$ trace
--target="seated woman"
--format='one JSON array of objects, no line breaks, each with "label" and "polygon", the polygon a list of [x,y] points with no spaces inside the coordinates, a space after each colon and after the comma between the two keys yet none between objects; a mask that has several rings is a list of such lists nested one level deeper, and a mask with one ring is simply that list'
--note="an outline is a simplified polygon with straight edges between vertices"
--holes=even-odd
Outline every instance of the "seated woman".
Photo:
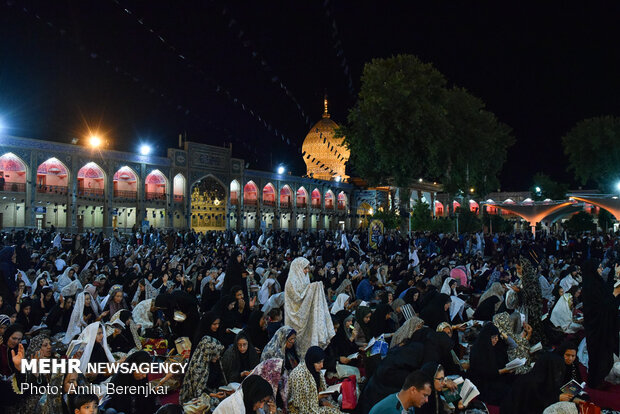
[{"label": "seated woman", "polygon": [[101,320],[109,321],[110,318],[120,310],[125,309],[129,309],[125,301],[124,296],[123,289],[121,285],[115,285],[110,288],[108,296],[104,299],[103,308],[104,309],[100,316]]},{"label": "seated woman", "polygon": [[[455,362],[451,352],[454,350],[455,343],[453,339],[453,333],[451,325],[446,322],[442,322],[433,332],[429,329],[425,337],[420,338],[424,345],[424,363],[432,362],[436,362],[442,365],[448,375],[462,375],[462,369],[460,365]],[[424,329],[419,329],[420,336],[424,335]]]},{"label": "seated woman", "polygon": [[273,389],[269,382],[258,375],[249,375],[243,382],[238,390],[219,404],[213,414],[234,414],[255,413],[259,412],[270,414],[276,414],[276,406],[273,400]]},{"label": "seated woman", "polygon": [[381,334],[390,333],[394,333],[397,328],[396,324],[392,317],[393,310],[390,305],[386,304],[379,304],[372,316],[370,321],[371,333],[371,338],[380,336]]},{"label": "seated woman", "polygon": [[31,328],[35,325],[35,321],[33,319],[31,314],[32,310],[32,300],[29,298],[23,298],[21,304],[20,309],[17,315],[16,323],[20,324],[24,328],[25,332],[29,334]]},{"label": "seated woman", "polygon": [[0,375],[9,376],[17,372],[12,359],[12,353],[17,354],[19,345],[21,342],[24,335],[24,328],[17,324],[13,324],[7,327],[2,337],[2,342],[0,345]]},{"label": "seated woman", "polygon": [[345,293],[340,293],[337,297],[332,306],[330,312],[332,315],[336,315],[339,311],[346,310],[347,310],[348,303],[349,299],[349,295]]},{"label": "seated woman", "polygon": [[449,310],[452,302],[450,296],[440,293],[434,296],[422,310],[420,316],[430,328],[434,330],[440,323],[445,322],[450,323],[450,319]]},{"label": "seated woman", "polygon": [[[573,380],[580,384],[584,381],[580,373],[579,366],[579,360],[577,355],[578,349],[578,345],[570,341],[566,341],[557,348],[555,352],[563,358],[565,365],[565,370],[564,377],[562,381],[562,386]],[[579,395],[571,395],[570,400],[576,402],[589,400],[589,397],[585,392]]]},{"label": "seated woman", "polygon": [[335,403],[327,398],[320,398],[319,393],[327,388],[322,372],[325,355],[324,351],[318,347],[314,346],[309,348],[305,355],[304,362],[298,365],[291,373],[289,379],[288,409],[291,414],[299,414],[332,413],[336,414],[341,413],[336,407]]},{"label": "seated woman", "polygon": [[127,353],[134,347],[133,343],[128,340],[124,332],[127,328],[123,322],[119,320],[117,320],[112,322],[106,323],[106,327],[110,329],[107,333],[107,339],[111,352],[116,352]]},{"label": "seated woman", "polygon": [[511,371],[505,368],[508,358],[506,348],[499,338],[500,333],[497,327],[491,323],[487,323],[482,329],[477,340],[471,348],[470,361],[470,366],[467,373],[470,378],[480,391],[480,397],[484,402],[495,405],[499,404],[504,396],[510,390],[509,383],[513,380],[506,377]]},{"label": "seated woman", "polygon": [[259,362],[259,356],[247,335],[242,332],[236,335],[235,340],[231,346],[224,352],[222,359],[222,366],[225,376],[229,382],[237,382],[239,383],[245,379]]},{"label": "seated woman", "polygon": [[[498,329],[503,339],[507,344],[507,349],[508,359],[512,360],[516,358],[527,358],[526,364],[516,369],[514,374],[525,374],[531,370],[530,349],[530,345],[529,341],[532,333],[532,329],[530,325],[526,323],[522,324],[520,315],[517,311],[512,319],[506,311],[493,316],[493,323]],[[522,326],[519,333],[515,328],[517,323]]]},{"label": "seated woman", "polygon": [[[86,347],[80,359],[80,371],[86,374],[88,363],[101,363],[114,362],[115,360],[107,343],[107,339],[105,333],[105,328],[101,322],[96,322],[87,326],[77,339],[87,343]],[[111,374],[107,373],[87,373],[86,376],[92,383],[99,383],[105,380]]]},{"label": "seated woman", "polygon": [[354,364],[354,361],[346,357],[359,351],[359,348],[355,342],[357,335],[356,329],[351,329],[353,320],[353,316],[347,316],[342,323],[337,319],[333,322],[336,330],[336,334],[326,350],[326,354],[331,357],[327,359],[332,361],[326,364],[326,367],[329,372],[336,372],[336,363],[345,364]]},{"label": "seated woman", "polygon": [[[421,407],[416,409],[416,414],[447,414],[451,412],[444,403],[441,394],[444,390],[449,390],[453,391],[457,389],[457,385],[450,380],[446,380],[446,375],[443,366],[435,362],[428,362],[421,367],[421,371],[425,373],[429,378],[433,378],[433,384],[431,388],[432,392],[428,398],[428,402]],[[460,400],[454,405],[461,409],[464,407]]]},{"label": "seated woman", "polygon": [[262,311],[256,310],[251,313],[249,318],[248,323],[243,332],[246,334],[256,349],[260,351],[266,346],[269,340],[267,329],[267,325],[268,323],[265,316]]},{"label": "seated woman", "polygon": [[576,332],[583,329],[583,326],[579,323],[575,322],[573,316],[573,309],[572,296],[570,293],[566,293],[559,297],[550,315],[550,322],[558,329],[567,334]]},{"label": "seated woman", "polygon": [[270,342],[265,347],[261,355],[261,361],[274,358],[279,358],[284,360],[284,365],[285,371],[289,372],[298,366],[300,361],[297,355],[296,342],[296,331],[289,326],[286,325],[277,330]]},{"label": "seated woman", "polygon": [[565,365],[562,357],[556,354],[550,353],[544,353],[538,358],[534,367],[531,372],[518,378],[514,383],[501,403],[500,410],[502,414],[519,414],[524,413],[539,414],[543,412],[545,408],[558,401],[562,398],[566,401],[569,400],[565,394],[560,395],[560,388],[563,384]]},{"label": "seated woman", "polygon": [[372,311],[370,307],[364,306],[359,306],[355,313],[355,323],[354,327],[357,333],[357,337],[356,342],[359,345],[364,345],[368,343],[372,337],[371,333],[370,322],[372,315]]},{"label": "seated woman", "polygon": [[89,292],[82,292],[77,295],[75,305],[71,314],[71,318],[62,343],[69,344],[72,339],[81,332],[84,327],[100,319],[96,312],[92,297]]},{"label": "seated woman", "polygon": [[210,397],[208,403],[207,412],[217,406],[221,400],[225,398],[226,394],[218,390],[219,387],[228,384],[221,367],[220,358],[224,348],[219,341],[209,336],[204,336],[196,347],[191,358],[184,378],[179,397],[180,403],[185,403],[206,393]]},{"label": "seated woman", "polygon": [[[135,393],[127,392],[125,393],[111,393],[111,397],[105,406],[105,414],[109,414],[139,412],[150,413],[156,411],[155,399],[151,396],[139,392]],[[148,386],[147,374],[138,372],[131,373],[117,373],[110,379],[110,383],[117,387],[122,387],[143,386]],[[129,364],[139,364],[152,362],[152,358],[146,351],[139,351],[127,357],[126,362]]]}]

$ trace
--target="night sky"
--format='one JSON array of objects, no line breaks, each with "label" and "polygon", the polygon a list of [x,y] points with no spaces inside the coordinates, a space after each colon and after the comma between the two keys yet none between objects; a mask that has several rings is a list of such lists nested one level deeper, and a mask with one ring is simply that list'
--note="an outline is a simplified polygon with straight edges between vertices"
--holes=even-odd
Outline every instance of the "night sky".
[{"label": "night sky", "polygon": [[620,31],[618,2],[511,2],[439,1],[428,2],[288,1],[228,2],[220,1],[141,2],[124,0],[40,1],[0,0],[0,118],[7,134],[66,142],[73,137],[83,138],[89,129],[101,131],[115,149],[136,151],[140,142],[153,143],[159,156],[178,144],[178,133],[186,133],[189,140],[216,145],[233,145],[233,156],[244,158],[251,168],[270,170],[283,161],[296,175],[306,172],[298,150],[311,125],[321,118],[323,92],[328,92],[332,118],[341,124],[355,101],[363,65],[373,58],[408,52],[434,64],[452,84],[464,87],[487,103],[487,108],[514,129],[517,142],[510,150],[501,175],[502,190],[527,190],[533,175],[540,170],[558,180],[572,182],[559,139],[581,119],[599,115],[620,115]]}]

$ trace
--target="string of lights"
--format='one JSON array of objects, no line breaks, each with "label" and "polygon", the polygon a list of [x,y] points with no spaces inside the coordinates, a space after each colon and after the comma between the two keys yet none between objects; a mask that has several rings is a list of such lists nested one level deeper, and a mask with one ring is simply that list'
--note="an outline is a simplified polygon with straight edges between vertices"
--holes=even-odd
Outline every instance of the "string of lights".
[{"label": "string of lights", "polygon": [[331,30],[331,36],[334,43],[333,47],[336,53],[336,57],[340,58],[340,64],[343,69],[344,74],[347,79],[347,83],[349,92],[351,96],[355,96],[355,90],[354,92],[353,82],[350,69],[345,56],[344,51],[342,47],[342,43],[340,39],[336,22],[330,1],[331,0],[324,0],[323,4],[327,18],[330,24]]},{"label": "string of lights", "polygon": [[222,10],[222,16],[229,18],[228,28],[231,32],[239,41],[250,54],[250,55],[271,78],[271,82],[279,87],[296,106],[301,116],[305,121],[307,125],[311,125],[310,117],[306,114],[301,105],[287,86],[283,82],[281,78],[275,73],[273,69],[268,63],[263,55],[255,49],[252,41],[247,39],[244,31],[237,20],[232,15],[225,5]]}]

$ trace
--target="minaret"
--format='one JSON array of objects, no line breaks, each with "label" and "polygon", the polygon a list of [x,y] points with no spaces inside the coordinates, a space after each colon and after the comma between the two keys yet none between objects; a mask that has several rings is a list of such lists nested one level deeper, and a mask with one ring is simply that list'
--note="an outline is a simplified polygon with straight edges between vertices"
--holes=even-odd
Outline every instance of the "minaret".
[{"label": "minaret", "polygon": [[324,112],[322,116],[324,118],[330,118],[330,114],[328,112],[328,103],[327,94],[325,94],[324,97]]}]

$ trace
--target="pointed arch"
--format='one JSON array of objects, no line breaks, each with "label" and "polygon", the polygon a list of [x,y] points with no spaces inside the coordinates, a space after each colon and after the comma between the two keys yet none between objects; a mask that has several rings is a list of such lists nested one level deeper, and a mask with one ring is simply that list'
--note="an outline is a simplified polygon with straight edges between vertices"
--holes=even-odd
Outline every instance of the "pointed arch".
[{"label": "pointed arch", "polygon": [[434,206],[435,216],[441,217],[444,213],[444,207],[442,203],[436,200],[434,204],[435,204]]},{"label": "pointed arch", "polygon": [[69,182],[69,170],[61,161],[54,157],[52,157],[40,164],[37,168],[37,192],[42,193],[54,193],[67,194]]},{"label": "pointed arch", "polygon": [[280,193],[280,207],[283,208],[291,208],[292,206],[292,191],[289,185],[285,185],[281,188]]},{"label": "pointed arch", "polygon": [[325,194],[325,208],[328,209],[334,209],[334,192],[333,194],[332,190],[328,190]]},{"label": "pointed arch", "polygon": [[296,193],[296,203],[298,208],[303,208],[307,207],[308,193],[306,189],[302,186],[301,188],[300,186]]},{"label": "pointed arch", "polygon": [[96,163],[91,161],[86,164],[79,170],[77,175],[78,189],[78,195],[83,196],[88,196],[103,197],[105,189],[105,174],[102,168]]},{"label": "pointed arch", "polygon": [[271,183],[269,183],[264,186],[263,191],[262,197],[263,201],[263,205],[274,206],[275,206],[276,200],[276,193],[274,185]]},{"label": "pointed arch", "polygon": [[167,195],[167,191],[168,181],[164,174],[160,170],[156,169],[148,174],[145,180],[145,196],[146,200],[165,200]]},{"label": "pointed arch", "polygon": [[240,185],[239,183],[236,179],[231,181],[230,186],[230,201],[231,205],[238,205],[240,196]]},{"label": "pointed arch", "polygon": [[135,199],[137,198],[138,182],[138,175],[134,170],[127,166],[123,166],[117,171],[115,173],[113,177],[113,190],[115,198],[122,198]]},{"label": "pointed arch", "polygon": [[244,205],[257,205],[258,195],[258,188],[256,184],[251,180],[246,183],[244,187],[243,192]]},{"label": "pointed arch", "polygon": [[182,173],[179,173],[173,177],[173,197],[174,201],[178,202],[182,202],[185,198],[186,184],[186,179]]},{"label": "pointed arch", "polygon": [[321,194],[317,187],[311,192],[311,206],[314,208],[321,208]]},{"label": "pointed arch", "polygon": [[27,168],[25,162],[15,154],[8,152],[0,157],[0,174],[4,180],[4,184],[0,187],[0,191],[25,192],[26,178]]},{"label": "pointed arch", "polygon": [[348,200],[346,195],[343,190],[338,195],[338,210],[346,210],[348,202]]}]

